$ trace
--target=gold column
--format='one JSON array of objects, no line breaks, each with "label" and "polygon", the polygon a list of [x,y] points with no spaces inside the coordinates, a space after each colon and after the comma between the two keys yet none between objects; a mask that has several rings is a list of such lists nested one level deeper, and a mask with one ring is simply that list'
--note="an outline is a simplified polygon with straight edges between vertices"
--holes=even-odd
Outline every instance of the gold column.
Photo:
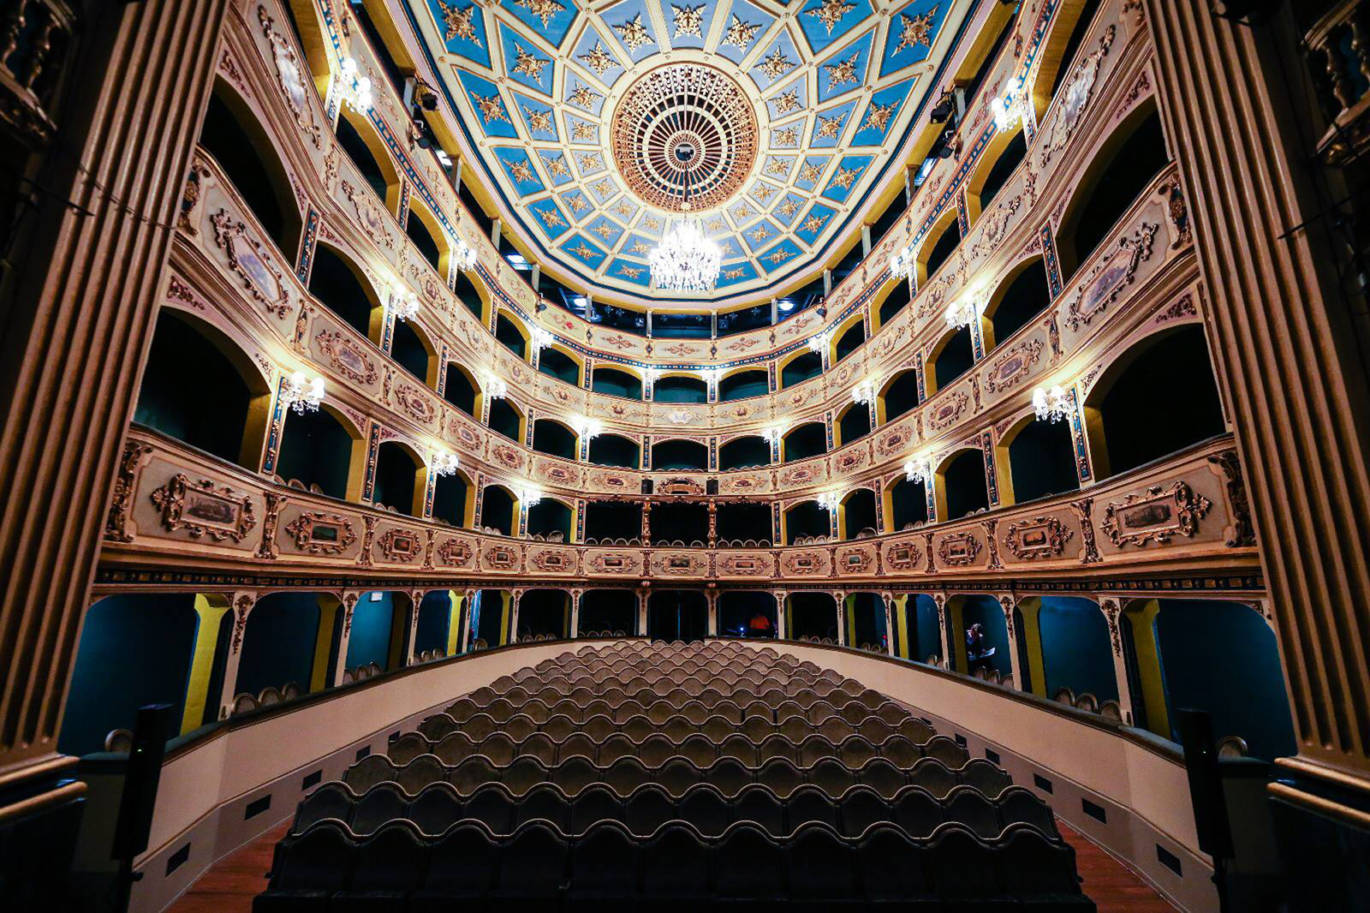
[{"label": "gold column", "polygon": [[208,692],[216,658],[216,648],[221,620],[230,608],[227,598],[217,595],[195,594],[194,607],[197,617],[196,632],[183,715],[179,732],[184,734],[202,725],[209,696]]}]

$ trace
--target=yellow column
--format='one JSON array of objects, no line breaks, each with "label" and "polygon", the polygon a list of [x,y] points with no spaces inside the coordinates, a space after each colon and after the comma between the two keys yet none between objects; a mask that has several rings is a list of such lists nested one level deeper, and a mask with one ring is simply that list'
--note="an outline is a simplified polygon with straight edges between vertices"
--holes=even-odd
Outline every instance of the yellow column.
[{"label": "yellow column", "polygon": [[499,591],[500,595],[501,605],[500,640],[499,646],[507,645],[512,642],[512,635],[510,629],[512,605],[512,594],[508,591]]},{"label": "yellow column", "polygon": [[1041,598],[1030,598],[1022,601],[1018,606],[1022,619],[1027,663],[1032,694],[1047,697],[1044,659],[1039,622],[1039,613],[1041,606]]},{"label": "yellow column", "polygon": [[953,671],[968,673],[969,665],[966,644],[963,618],[964,598],[959,596],[948,599],[947,608],[949,630],[948,631],[949,646],[952,651]]},{"label": "yellow column", "polygon": [[1141,687],[1140,699],[1145,710],[1147,729],[1165,738],[1171,738],[1160,659],[1160,653],[1155,634],[1155,619],[1160,610],[1159,601],[1154,599],[1132,604],[1124,613],[1131,627],[1132,637]]},{"label": "yellow column", "polygon": [[222,597],[197,594],[194,599],[194,609],[197,615],[196,633],[180,732],[184,734],[202,725],[208,698],[208,691],[215,663],[215,653],[220,625],[223,616],[229,609],[228,601]]},{"label": "yellow column", "polygon": [[452,656],[458,651],[460,644],[460,630],[462,617],[463,597],[457,595],[455,591],[449,591],[450,613],[445,655]]},{"label": "yellow column", "polygon": [[909,594],[894,596],[894,609],[898,643],[898,656],[906,660],[911,658],[909,639],[908,606]]},{"label": "yellow column", "polygon": [[855,612],[855,606],[856,598],[854,594],[843,598],[844,628],[845,626],[845,645],[850,646],[855,646],[856,635]]},{"label": "yellow column", "polygon": [[329,678],[330,668],[329,661],[338,609],[341,604],[335,597],[321,595],[318,599],[319,609],[319,622],[316,634],[315,650],[311,667],[310,692],[322,691],[330,685]]}]

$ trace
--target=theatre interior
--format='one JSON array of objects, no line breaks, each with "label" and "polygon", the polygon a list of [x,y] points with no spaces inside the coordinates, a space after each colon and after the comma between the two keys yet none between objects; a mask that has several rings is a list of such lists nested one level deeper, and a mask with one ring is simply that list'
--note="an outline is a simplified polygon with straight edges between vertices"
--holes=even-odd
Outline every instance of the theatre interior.
[{"label": "theatre interior", "polygon": [[1370,911],[1370,1],[1320,0],[0,0],[0,852],[0,908],[25,913],[438,913],[442,911],[858,910],[1257,913]]}]

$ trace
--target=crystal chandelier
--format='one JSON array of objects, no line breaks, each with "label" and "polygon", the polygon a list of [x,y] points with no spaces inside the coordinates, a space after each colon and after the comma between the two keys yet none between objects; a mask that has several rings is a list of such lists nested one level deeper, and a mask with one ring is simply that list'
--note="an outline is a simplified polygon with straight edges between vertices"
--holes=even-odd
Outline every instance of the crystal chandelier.
[{"label": "crystal chandelier", "polygon": [[308,412],[317,411],[324,397],[324,379],[317,376],[310,378],[302,371],[295,371],[286,378],[280,397],[283,405],[302,415]]},{"label": "crystal chandelier", "polygon": [[828,343],[828,332],[820,332],[807,340],[807,346],[810,351],[820,355],[827,349]]},{"label": "crystal chandelier", "polygon": [[889,258],[888,267],[893,277],[899,279],[906,279],[913,273],[914,261],[912,250],[908,247],[903,247],[896,250]]},{"label": "crystal chandelier", "polygon": [[446,451],[440,450],[433,453],[430,462],[431,472],[437,477],[445,477],[453,475],[459,469],[459,460],[456,454]]},{"label": "crystal chandelier", "polygon": [[603,432],[603,425],[599,420],[584,416],[573,416],[570,421],[576,433],[587,441],[591,441]]},{"label": "crystal chandelier", "polygon": [[419,310],[419,300],[416,294],[396,288],[392,293],[389,306],[391,311],[397,320],[404,322],[416,317]]},{"label": "crystal chandelier", "polygon": [[1017,94],[1021,86],[1021,79],[1016,77],[1009,80],[1006,84],[1003,92],[1000,96],[996,96],[990,103],[990,109],[997,132],[1005,132],[1014,128],[1023,119],[1024,113],[1023,101]]},{"label": "crystal chandelier", "polygon": [[553,333],[541,327],[537,327],[532,330],[531,339],[531,343],[533,350],[539,352],[543,349],[550,346],[554,341]]},{"label": "crystal chandelier", "polygon": [[1070,417],[1072,411],[1069,393],[1060,384],[1047,388],[1037,387],[1032,394],[1032,403],[1037,419],[1054,423],[1066,420]]},{"label": "crystal chandelier", "polygon": [[957,329],[969,327],[979,320],[985,310],[987,303],[980,294],[968,293],[948,306],[944,314],[944,319],[949,328]]},{"label": "crystal chandelier", "polygon": [[875,398],[875,385],[874,381],[870,379],[866,379],[854,387],[851,392],[853,402],[858,405],[869,405]]},{"label": "crystal chandelier", "polygon": [[906,481],[916,484],[920,483],[927,487],[932,485],[933,473],[931,461],[927,456],[910,458],[903,466]]},{"label": "crystal chandelier", "polygon": [[[700,218],[686,215],[664,234],[660,244],[648,254],[652,278],[658,289],[671,291],[707,292],[714,288],[721,269],[721,249],[706,237]],[[681,207],[686,214],[690,211],[689,192],[689,172],[687,168],[684,172],[684,190]],[[677,153],[688,161],[693,155],[685,155],[683,145]]]},{"label": "crystal chandelier", "polygon": [[778,426],[772,426],[763,430],[762,437],[773,447],[779,444],[782,437],[783,431],[782,427]]},{"label": "crystal chandelier", "polygon": [[343,59],[340,66],[340,76],[343,93],[343,100],[349,105],[363,114],[368,113],[373,106],[374,100],[371,81],[368,77],[359,75],[359,68],[356,59],[350,56]]},{"label": "crystal chandelier", "polygon": [[469,271],[475,267],[477,258],[475,250],[462,239],[458,238],[452,250],[451,261],[459,271]]},{"label": "crystal chandelier", "polygon": [[526,507],[530,508],[536,506],[543,499],[543,493],[541,489],[531,484],[522,486],[518,491],[520,503]]},{"label": "crystal chandelier", "polygon": [[507,384],[504,380],[492,374],[486,375],[486,394],[490,399],[495,400],[504,399],[507,395],[508,389]]},{"label": "crystal chandelier", "polygon": [[839,509],[840,503],[840,494],[835,491],[830,491],[820,494],[817,500],[820,508],[831,514]]}]

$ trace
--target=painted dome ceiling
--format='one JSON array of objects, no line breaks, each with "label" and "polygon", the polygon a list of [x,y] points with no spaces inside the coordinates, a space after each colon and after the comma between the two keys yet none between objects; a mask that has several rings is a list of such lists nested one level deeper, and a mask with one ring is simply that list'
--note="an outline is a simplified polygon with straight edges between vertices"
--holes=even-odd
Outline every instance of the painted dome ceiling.
[{"label": "painted dome ceiling", "polygon": [[886,173],[929,93],[940,83],[935,67],[947,57],[972,0],[923,0],[887,5],[878,0],[795,0],[790,6],[765,0],[624,0],[591,8],[572,0],[410,0],[410,13],[485,174],[463,176],[495,187],[519,224],[519,233],[542,255],[611,297],[646,300],[653,294],[647,256],[686,199],[724,253],[718,288],[707,300],[732,303],[769,297],[774,285],[813,273],[855,221],[850,217]]}]

